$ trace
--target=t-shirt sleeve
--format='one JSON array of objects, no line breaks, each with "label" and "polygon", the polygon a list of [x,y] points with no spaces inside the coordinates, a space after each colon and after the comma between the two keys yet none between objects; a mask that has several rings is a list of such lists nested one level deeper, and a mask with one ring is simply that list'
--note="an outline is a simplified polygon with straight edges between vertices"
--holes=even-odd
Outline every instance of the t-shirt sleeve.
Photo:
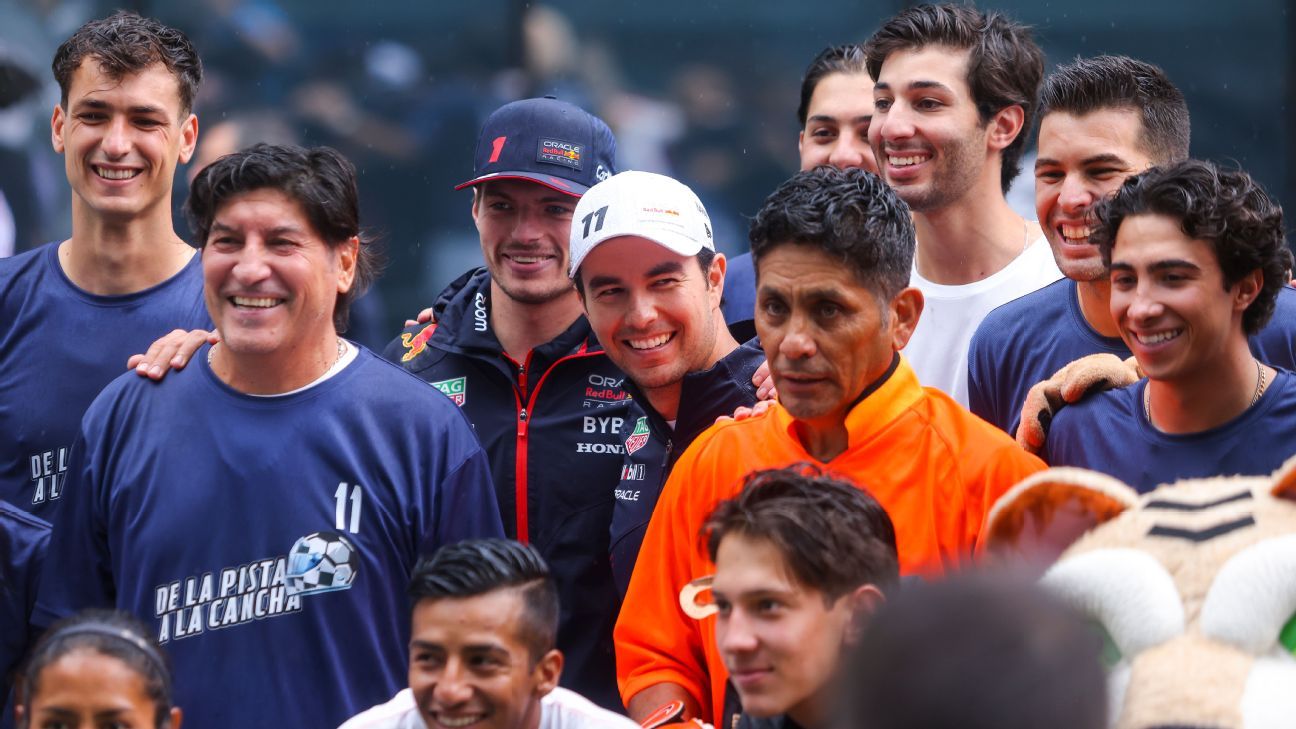
[{"label": "t-shirt sleeve", "polygon": [[48,525],[37,526],[12,520],[0,512],[0,691],[8,688],[6,681],[12,671],[16,669],[35,631],[29,630],[29,621],[39,583],[40,572],[50,537]]},{"label": "t-shirt sleeve", "polygon": [[1023,449],[1013,442],[1006,442],[995,450],[986,467],[982,487],[978,495],[970,501],[968,525],[976,530],[973,542],[976,546],[976,550],[979,554],[984,546],[981,537],[985,532],[989,514],[996,501],[1015,485],[1029,476],[1047,467],[1044,461]]},{"label": "t-shirt sleeve", "polygon": [[698,469],[699,443],[695,443],[676,464],[663,490],[658,507],[651,518],[614,632],[618,683],[625,702],[644,689],[662,683],[674,683],[685,689],[698,703],[704,716],[711,716],[709,683],[698,621],[684,614],[679,604],[680,589],[697,575],[692,575],[691,556],[697,552],[697,516],[694,512],[713,490]]},{"label": "t-shirt sleeve", "polygon": [[502,538],[504,533],[498,505],[495,497],[485,453],[470,433],[466,435],[473,440],[471,451],[458,465],[444,474],[438,487],[434,528],[426,532],[419,550],[424,554],[429,554],[441,546],[468,539],[489,538]]},{"label": "t-shirt sleeve", "polygon": [[45,629],[54,622],[85,608],[112,608],[116,598],[107,528],[107,499],[103,458],[97,451],[100,438],[87,438],[84,422],[82,432],[72,447],[68,472],[62,495],[49,503],[53,528],[48,551],[42,568],[37,600],[32,616],[32,624]]},{"label": "t-shirt sleeve", "polygon": [[994,363],[992,359],[992,348],[984,335],[985,327],[983,322],[974,335],[969,345],[968,364],[968,390],[969,410],[983,419],[1002,428],[1003,414],[998,411],[994,390]]}]

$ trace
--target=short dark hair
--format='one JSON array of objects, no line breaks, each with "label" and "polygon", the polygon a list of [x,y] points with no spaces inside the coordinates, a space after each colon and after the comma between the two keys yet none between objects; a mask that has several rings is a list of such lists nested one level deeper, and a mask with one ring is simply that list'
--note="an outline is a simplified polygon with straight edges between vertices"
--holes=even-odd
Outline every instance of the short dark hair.
[{"label": "short dark hair", "polygon": [[886,601],[871,618],[848,664],[842,691],[849,726],[891,729],[1102,729],[1107,726],[1106,680],[1101,659],[1102,638],[1077,615],[1033,584],[966,574],[942,582],[910,584]]},{"label": "short dark hair", "polygon": [[1141,124],[1139,144],[1157,166],[1182,161],[1188,158],[1190,139],[1190,116],[1184,96],[1159,67],[1127,56],[1102,55],[1091,58],[1077,58],[1073,63],[1060,66],[1044,80],[1040,96],[1040,119],[1055,111],[1080,116],[1096,111],[1109,109],[1137,111]]},{"label": "short dark hair", "polygon": [[105,610],[87,610],[55,623],[38,641],[27,661],[16,686],[15,699],[17,704],[27,708],[20,729],[27,729],[31,722],[31,701],[40,689],[41,673],[45,668],[72,652],[86,650],[117,659],[142,678],[146,695],[155,705],[154,729],[169,729],[172,704],[170,663],[166,655],[141,622],[127,613]]},{"label": "short dark hair", "polygon": [[1105,264],[1111,266],[1112,252],[1120,225],[1127,217],[1147,214],[1168,216],[1179,220],[1182,232],[1190,238],[1210,241],[1223,274],[1223,285],[1226,290],[1257,268],[1262,271],[1263,284],[1260,292],[1243,314],[1242,323],[1248,336],[1256,333],[1270,320],[1275,308],[1277,295],[1284,285],[1292,263],[1292,255],[1285,244],[1281,207],[1244,171],[1221,168],[1210,162],[1190,160],[1163,167],[1155,167],[1127,179],[1117,193],[1094,208],[1095,223],[1090,240],[1098,246]]},{"label": "short dark hair", "polygon": [[[709,272],[717,254],[718,253],[714,250],[703,247],[693,258],[697,261],[707,287],[710,288],[710,281],[708,277]],[[583,299],[585,295],[585,290],[581,274],[579,267],[576,274],[573,278],[573,282],[579,296]]]},{"label": "short dark hair", "polygon": [[810,101],[820,81],[827,76],[838,73],[848,74],[867,73],[866,58],[863,48],[855,43],[827,47],[816,56],[807,68],[802,79],[800,94],[800,101],[797,112],[800,124],[803,128],[807,121]]},{"label": "short dark hair", "polygon": [[860,281],[881,298],[889,299],[909,284],[915,247],[915,232],[908,207],[893,190],[873,174],[859,168],[841,169],[826,165],[798,173],[778,187],[766,200],[750,225],[749,236],[758,278],[760,259],[775,247],[790,243],[816,247],[847,265]]},{"label": "short dark hair", "polygon": [[527,645],[533,662],[537,662],[556,645],[559,611],[559,600],[556,583],[545,560],[534,547],[513,540],[493,538],[467,540],[443,547],[431,556],[420,559],[415,568],[408,589],[408,594],[416,603],[422,600],[458,599],[478,596],[501,589],[517,589],[524,606],[522,624],[518,626],[518,633]]},{"label": "short dark hair", "polygon": [[747,476],[738,496],[718,503],[701,530],[710,559],[714,561],[723,538],[734,534],[770,541],[781,554],[788,570],[799,585],[822,592],[829,604],[861,586],[871,583],[888,592],[899,580],[895,529],[886,511],[870,494],[855,484],[833,474],[826,474],[812,464],[805,463],[786,468],[757,471]]},{"label": "short dark hair", "polygon": [[105,74],[115,80],[137,73],[156,63],[161,63],[176,78],[182,114],[190,113],[203,73],[202,63],[190,40],[183,32],[132,12],[120,10],[108,17],[87,22],[57,49],[52,64],[52,70],[61,90],[61,103],[66,108],[72,78],[76,71],[87,58],[94,59]]},{"label": "short dark hair", "polygon": [[330,247],[336,247],[353,237],[360,237],[355,278],[349,291],[338,295],[333,317],[338,332],[346,331],[351,303],[365,291],[377,276],[384,259],[374,240],[360,229],[356,169],[342,154],[329,147],[304,148],[291,145],[257,144],[245,150],[222,157],[202,170],[192,182],[184,213],[196,235],[195,246],[205,247],[217,211],[228,199],[243,193],[261,189],[277,189],[297,201],[315,230]]},{"label": "short dark hair", "polygon": [[1002,109],[1015,105],[1023,107],[1024,119],[1020,133],[1001,153],[1001,185],[1005,193],[1020,170],[1020,158],[1035,117],[1038,93],[1044,70],[1044,54],[1032,38],[1029,28],[997,12],[983,12],[970,5],[945,3],[918,5],[901,11],[878,29],[865,45],[869,73],[876,81],[887,57],[896,52],[933,46],[942,46],[970,52],[967,75],[967,84],[983,125]]}]

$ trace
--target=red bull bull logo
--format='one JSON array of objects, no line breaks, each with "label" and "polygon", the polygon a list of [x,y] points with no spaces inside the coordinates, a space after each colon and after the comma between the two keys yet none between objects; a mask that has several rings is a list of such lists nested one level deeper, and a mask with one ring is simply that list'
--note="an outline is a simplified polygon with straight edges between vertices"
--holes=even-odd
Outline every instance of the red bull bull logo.
[{"label": "red bull bull logo", "polygon": [[437,325],[434,323],[429,325],[415,335],[412,336],[406,332],[401,335],[401,340],[402,344],[407,350],[400,360],[403,362],[408,362],[423,352],[426,348],[427,343],[432,336]]}]

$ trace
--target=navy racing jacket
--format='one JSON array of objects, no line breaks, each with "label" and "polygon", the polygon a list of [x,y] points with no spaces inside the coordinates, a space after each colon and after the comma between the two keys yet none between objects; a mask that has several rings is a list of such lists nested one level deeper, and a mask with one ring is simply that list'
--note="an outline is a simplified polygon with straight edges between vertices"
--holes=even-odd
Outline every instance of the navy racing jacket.
[{"label": "navy racing jacket", "polygon": [[506,355],[490,325],[490,273],[479,267],[451,283],[434,304],[435,323],[408,328],[386,348],[385,356],[443,391],[465,411],[487,453],[506,535],[535,546],[547,561],[558,585],[561,608],[558,644],[566,659],[561,684],[606,707],[622,711],[616,685],[612,633],[616,612],[616,600],[609,560],[609,527],[624,448],[619,436],[629,409],[631,395],[624,386],[624,374],[605,356],[583,315],[555,339],[532,350],[521,363]]},{"label": "navy racing jacket", "polygon": [[731,415],[738,406],[752,406],[757,400],[752,377],[766,357],[756,339],[738,347],[706,371],[688,373],[683,380],[675,428],[653,409],[630,380],[625,385],[634,398],[620,438],[626,452],[622,463],[611,527],[611,558],[618,594],[618,602],[624,597],[647,526],[663,487],[675,462],[696,437],[723,415]]}]

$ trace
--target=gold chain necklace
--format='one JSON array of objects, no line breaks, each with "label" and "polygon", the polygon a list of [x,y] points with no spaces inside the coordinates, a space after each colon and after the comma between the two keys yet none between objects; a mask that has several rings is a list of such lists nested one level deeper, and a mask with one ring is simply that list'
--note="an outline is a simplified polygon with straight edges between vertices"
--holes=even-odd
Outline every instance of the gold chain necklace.
[{"label": "gold chain necklace", "polygon": [[[1248,410],[1256,404],[1267,388],[1267,377],[1264,368],[1258,360],[1253,358],[1257,369],[1257,381],[1253,396],[1247,408]],[[1155,428],[1156,426],[1152,421],[1150,413],[1150,382],[1145,387],[1143,393],[1143,409],[1147,422]]]}]

